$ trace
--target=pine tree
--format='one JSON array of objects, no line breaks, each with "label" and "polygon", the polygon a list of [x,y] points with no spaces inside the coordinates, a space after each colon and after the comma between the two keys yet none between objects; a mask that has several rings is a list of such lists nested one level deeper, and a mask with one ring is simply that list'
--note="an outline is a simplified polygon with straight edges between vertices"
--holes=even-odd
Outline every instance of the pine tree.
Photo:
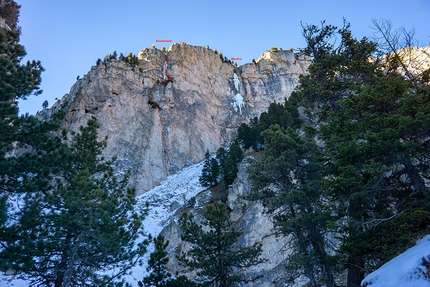
[{"label": "pine tree", "polygon": [[[238,129],[238,134],[237,138],[243,148],[246,150],[252,147],[254,150],[258,150],[259,143],[258,141],[259,131],[251,126],[247,125],[249,124],[242,123]],[[258,118],[254,120],[258,121]]]},{"label": "pine tree", "polygon": [[258,257],[261,255],[261,244],[255,244],[249,247],[243,248],[236,246],[236,242],[242,233],[234,229],[229,219],[229,214],[228,207],[219,201],[207,206],[203,214],[204,221],[201,225],[197,223],[192,214],[184,213],[181,217],[179,223],[182,230],[182,239],[190,243],[192,247],[189,251],[181,255],[180,260],[186,266],[198,272],[198,278],[195,279],[204,286],[216,286],[220,287],[235,286],[236,282],[241,281],[240,273],[235,272],[236,269],[240,269],[258,264],[264,261]]},{"label": "pine tree", "polygon": [[160,235],[153,240],[155,251],[151,253],[149,258],[148,263],[147,271],[151,271],[151,273],[145,277],[144,277],[143,281],[138,285],[145,286],[150,286],[159,287],[166,286],[166,282],[170,279],[171,275],[167,272],[166,268],[166,264],[168,263],[167,253],[166,249],[169,243],[164,241],[164,236]]},{"label": "pine tree", "polygon": [[184,276],[179,276],[176,278],[172,278],[171,274],[167,271],[166,266],[168,262],[167,252],[166,249],[169,243],[169,242],[164,240],[164,236],[160,235],[154,239],[155,251],[151,253],[150,258],[148,262],[148,266],[147,271],[152,271],[149,275],[144,278],[142,282],[139,282],[139,286],[146,287],[194,287],[197,285]]},{"label": "pine tree", "polygon": [[[325,163],[327,197],[336,203],[339,226],[346,236],[341,245],[344,266],[348,269],[348,287],[358,287],[365,273],[369,273],[409,245],[430,222],[429,190],[426,184],[430,168],[429,152],[428,148],[430,107],[428,98],[429,88],[426,71],[412,75],[407,69],[407,60],[399,56],[400,52],[392,50],[385,57],[381,57],[381,45],[365,38],[358,40],[353,37],[348,22],[340,29],[323,23],[320,28],[314,25],[304,26],[304,35],[308,45],[306,51],[314,58],[308,75],[302,77],[297,95],[313,121],[307,123],[317,126],[316,135],[326,148]],[[394,40],[385,34],[383,46],[399,47],[399,43],[385,42]],[[339,45],[335,46],[332,39],[337,36]],[[384,33],[388,31],[379,29]]]},{"label": "pine tree", "polygon": [[199,181],[202,186],[209,187],[215,186],[218,182],[219,170],[219,166],[218,162],[215,158],[211,158],[208,149],[206,153],[205,152],[205,156],[204,165],[202,170],[202,174],[199,178]]},{"label": "pine tree", "polygon": [[230,144],[229,151],[229,155],[236,164],[238,164],[243,160],[244,156],[244,154],[237,140],[235,140]]},{"label": "pine tree", "polygon": [[219,162],[219,166],[221,167],[220,171],[220,175],[222,179],[222,183],[226,185],[232,184],[234,180],[237,176],[238,168],[238,164],[242,161],[243,157],[243,152],[236,140],[235,140],[230,146],[228,151],[223,148],[219,148],[217,151],[217,159]]},{"label": "pine tree", "polygon": [[[13,194],[40,189],[47,185],[49,180],[46,175],[54,162],[46,160],[46,164],[42,165],[33,159],[40,157],[47,158],[42,150],[46,148],[54,148],[57,143],[49,138],[49,134],[56,126],[52,123],[42,123],[33,117],[27,115],[19,117],[17,103],[18,99],[25,99],[30,95],[38,95],[42,92],[39,87],[41,80],[41,74],[44,70],[39,61],[28,61],[25,65],[21,62],[26,54],[24,47],[19,43],[20,35],[20,28],[17,24],[20,6],[13,0],[5,0],[0,6],[0,18],[5,20],[7,26],[0,26],[0,245],[5,240],[6,232],[6,223],[9,217],[8,210],[11,205],[10,198]],[[0,257],[0,266],[5,262]],[[23,152],[25,156],[18,157]]]},{"label": "pine tree", "polygon": [[296,129],[300,128],[302,123],[297,108],[297,99],[293,92],[293,95],[283,104],[274,103],[270,104],[268,111],[261,114],[259,118],[255,117],[250,123],[250,125],[244,124],[241,125],[238,130],[238,141],[245,150],[251,147],[256,151],[262,149],[263,145],[263,139],[261,135],[261,132],[276,124],[285,129],[289,127]]},{"label": "pine tree", "polygon": [[253,163],[248,170],[250,178],[253,183],[252,192],[249,198],[262,201],[266,212],[273,216],[276,230],[281,235],[291,238],[290,254],[288,255],[287,270],[289,275],[292,280],[305,275],[310,281],[311,286],[316,287],[321,277],[326,286],[334,286],[334,280],[330,257],[328,251],[332,248],[327,237],[329,222],[333,220],[329,207],[324,204],[325,200],[323,186],[323,166],[317,157],[321,156],[321,151],[312,139],[305,136],[300,136],[291,129],[283,130],[276,124],[263,132],[265,148],[262,159]]},{"label": "pine tree", "polygon": [[147,242],[136,243],[141,233],[141,217],[134,212],[134,189],[127,188],[128,174],[119,180],[115,175],[111,161],[107,161],[100,155],[107,142],[97,142],[97,122],[89,121],[88,126],[80,128],[80,132],[73,137],[71,147],[62,146],[58,155],[63,161],[57,168],[58,172],[53,175],[49,189],[40,191],[28,192],[23,196],[21,209],[15,213],[14,222],[10,222],[11,226],[6,233],[10,236],[5,241],[4,248],[1,252],[2,258],[8,259],[5,267],[24,273],[32,280],[32,284],[61,287],[76,286],[115,286],[122,275],[139,261],[146,248]]}]

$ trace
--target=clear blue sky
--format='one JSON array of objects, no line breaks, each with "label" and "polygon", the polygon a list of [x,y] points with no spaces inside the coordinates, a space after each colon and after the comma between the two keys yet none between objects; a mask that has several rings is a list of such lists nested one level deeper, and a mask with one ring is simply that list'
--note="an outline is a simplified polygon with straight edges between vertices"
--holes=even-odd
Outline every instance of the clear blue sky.
[{"label": "clear blue sky", "polygon": [[[305,46],[300,23],[317,24],[323,19],[329,24],[341,26],[344,16],[351,24],[354,37],[372,36],[372,18],[381,18],[391,20],[395,28],[402,27],[409,29],[415,28],[417,38],[423,47],[430,44],[430,0],[309,0],[237,1],[179,0],[149,1],[143,0],[15,0],[22,6],[19,22],[22,29],[21,43],[25,46],[28,54],[26,59],[40,60],[46,70],[42,75],[42,84],[43,94],[37,97],[32,96],[26,101],[19,102],[20,112],[33,114],[42,108],[42,102],[47,99],[50,106],[70,90],[78,75],[82,77],[98,59],[116,50],[118,54],[132,52],[136,55],[142,48],[149,47],[159,39],[163,39],[210,47],[222,52],[227,57],[243,58],[239,65],[249,62],[271,47],[300,48]],[[157,43],[157,49],[164,45],[168,48],[170,43]]]}]

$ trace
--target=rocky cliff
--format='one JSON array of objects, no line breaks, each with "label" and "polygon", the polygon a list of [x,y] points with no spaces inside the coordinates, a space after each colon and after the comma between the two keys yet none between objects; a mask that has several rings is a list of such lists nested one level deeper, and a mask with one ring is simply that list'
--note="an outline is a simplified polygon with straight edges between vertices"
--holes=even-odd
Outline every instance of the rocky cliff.
[{"label": "rocky cliff", "polygon": [[[231,210],[230,218],[235,229],[243,232],[237,243],[239,246],[246,247],[251,246],[257,242],[262,243],[262,252],[259,258],[267,260],[263,263],[243,270],[242,277],[245,281],[239,286],[256,287],[285,286],[286,282],[285,268],[284,265],[289,253],[287,249],[289,238],[281,237],[276,236],[274,226],[269,215],[264,213],[264,208],[261,203],[254,201],[249,201],[244,199],[251,191],[251,184],[248,178],[246,170],[248,165],[247,158],[239,165],[239,171],[236,179],[232,185],[228,188],[227,204]],[[167,221],[168,223],[161,231],[165,239],[169,241],[168,252],[169,261],[168,266],[169,271],[173,274],[180,273],[193,278],[195,274],[186,272],[177,259],[180,254],[188,250],[190,244],[182,242],[180,228],[177,223],[180,216],[183,212],[192,212],[197,220],[203,220],[201,213],[204,207],[209,203],[218,200],[217,195],[209,190],[204,190],[194,196],[194,202],[192,206],[188,203],[174,205],[178,208],[172,217]],[[302,286],[300,280],[298,286]]]},{"label": "rocky cliff", "polygon": [[48,118],[52,113],[62,109],[67,113],[63,127],[70,130],[76,130],[90,119],[97,119],[101,126],[99,131],[101,139],[108,135],[107,155],[118,157],[117,167],[120,171],[128,169],[132,171],[131,182],[140,194],[156,186],[168,176],[189,165],[201,161],[207,149],[212,153],[219,147],[228,145],[236,135],[236,131],[240,124],[260,115],[273,101],[282,102],[289,97],[297,84],[300,75],[305,73],[310,63],[310,59],[301,54],[290,51],[264,52],[255,62],[237,67],[221,60],[220,56],[212,49],[181,43],[172,45],[166,53],[154,48],[141,50],[136,65],[115,59],[101,61],[73,85],[70,91],[50,109],[46,109],[39,113],[39,117]]}]

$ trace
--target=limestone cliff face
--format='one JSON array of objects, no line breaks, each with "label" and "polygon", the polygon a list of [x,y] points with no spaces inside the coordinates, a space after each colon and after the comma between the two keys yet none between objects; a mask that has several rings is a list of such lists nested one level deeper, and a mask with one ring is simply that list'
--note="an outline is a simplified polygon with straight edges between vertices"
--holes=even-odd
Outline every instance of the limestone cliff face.
[{"label": "limestone cliff face", "polygon": [[[99,132],[101,139],[108,135],[108,145],[105,152],[110,157],[115,155],[118,159],[117,166],[119,170],[132,169],[131,184],[135,186],[139,194],[144,192],[159,184],[167,176],[190,164],[201,161],[206,151],[214,152],[219,147],[228,145],[235,136],[238,126],[266,110],[273,101],[282,102],[290,96],[298,82],[299,75],[305,73],[310,63],[310,59],[301,54],[296,54],[291,51],[265,52],[253,63],[238,67],[222,62],[218,54],[207,48],[180,43],[172,45],[168,52],[167,73],[173,80],[163,85],[153,85],[163,80],[163,66],[166,60],[166,54],[159,50],[146,48],[140,51],[138,65],[134,66],[115,59],[104,61],[95,66],[81,79],[76,82],[68,93],[50,109],[43,110],[38,117],[47,118],[52,113],[61,109],[66,110],[65,129],[76,130],[92,118],[97,119],[101,126]],[[148,95],[158,104],[159,109],[153,108],[148,102]]]}]

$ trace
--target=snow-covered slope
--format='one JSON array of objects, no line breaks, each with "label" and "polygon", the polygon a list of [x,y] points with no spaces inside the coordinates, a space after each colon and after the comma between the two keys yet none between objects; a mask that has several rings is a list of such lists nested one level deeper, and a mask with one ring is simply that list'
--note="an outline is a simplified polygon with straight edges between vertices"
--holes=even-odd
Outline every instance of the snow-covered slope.
[{"label": "snow-covered slope", "polygon": [[416,243],[418,244],[385,264],[377,270],[368,275],[361,283],[362,287],[411,287],[430,287],[430,235],[427,235]]},{"label": "snow-covered slope", "polygon": [[[163,228],[172,218],[176,211],[189,201],[194,196],[204,189],[199,183],[199,179],[203,166],[203,162],[182,169],[180,172],[167,178],[162,184],[139,196],[137,200],[136,208],[141,209],[147,201],[151,207],[148,215],[143,222],[145,235],[151,234],[154,238],[160,233]],[[153,251],[153,246],[149,246],[148,251],[144,257],[142,266],[136,266],[131,270],[131,274],[126,276],[125,280],[133,286],[138,286],[137,282],[142,280],[146,273],[146,263],[149,258],[149,254]],[[21,287],[31,286],[28,280],[21,275],[9,275],[0,274],[0,286]]]},{"label": "snow-covered slope", "polygon": [[[150,210],[148,215],[143,222],[145,233],[156,237],[162,230],[172,219],[177,210],[186,204],[189,200],[200,192],[205,189],[200,185],[199,180],[203,166],[203,162],[182,169],[179,173],[177,173],[167,178],[165,182],[149,191],[141,195],[137,199],[137,208],[143,207],[147,201],[150,205]],[[126,281],[134,286],[138,286],[136,282],[142,280],[146,273],[146,264],[153,249],[153,245],[150,245],[147,252],[144,257],[142,266],[136,266],[132,269],[132,273],[126,277]]]}]

